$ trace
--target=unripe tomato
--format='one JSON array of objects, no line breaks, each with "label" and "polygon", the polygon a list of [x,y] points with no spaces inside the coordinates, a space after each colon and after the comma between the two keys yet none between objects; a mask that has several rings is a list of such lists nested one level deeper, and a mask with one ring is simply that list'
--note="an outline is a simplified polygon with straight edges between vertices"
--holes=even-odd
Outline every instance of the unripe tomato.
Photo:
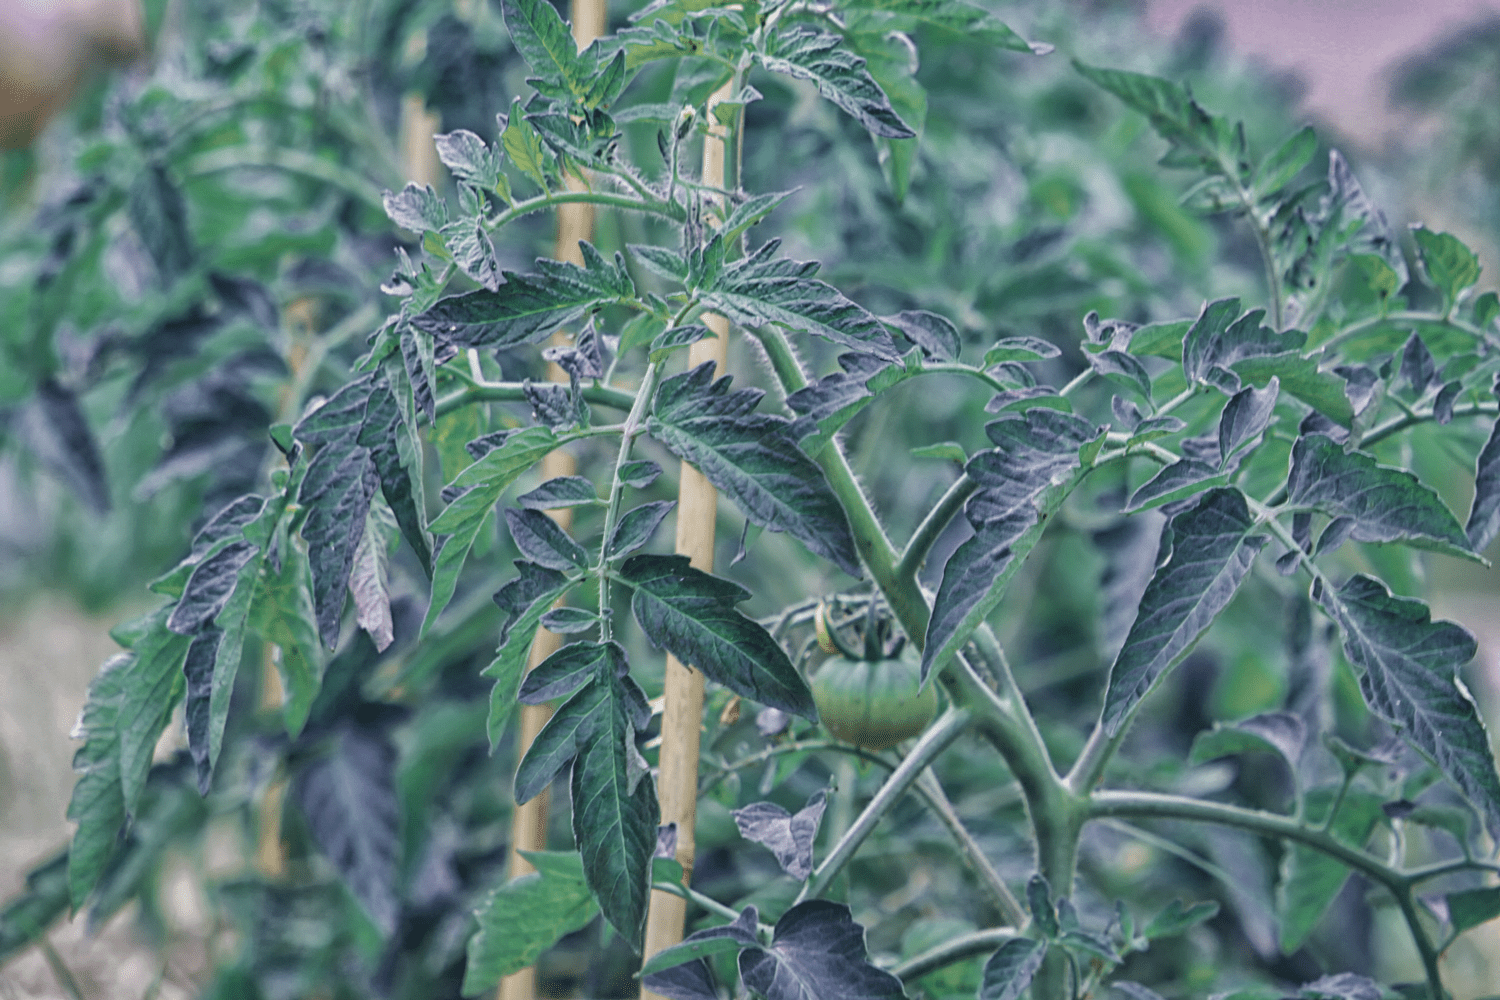
[{"label": "unripe tomato", "polygon": [[904,655],[892,659],[869,660],[835,657],[827,659],[811,680],[811,689],[822,722],[831,733],[840,739],[872,751],[884,750],[923,731],[935,716],[939,702],[933,685],[920,689],[920,666],[914,650],[908,647]]}]

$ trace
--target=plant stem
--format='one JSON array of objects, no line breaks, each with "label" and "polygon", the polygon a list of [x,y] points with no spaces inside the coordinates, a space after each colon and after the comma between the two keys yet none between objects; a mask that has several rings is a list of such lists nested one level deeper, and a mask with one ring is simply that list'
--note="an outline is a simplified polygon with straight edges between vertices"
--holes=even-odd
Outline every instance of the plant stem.
[{"label": "plant stem", "polygon": [[484,227],[492,232],[525,215],[566,204],[590,204],[657,215],[675,222],[683,222],[687,212],[676,202],[653,200],[649,201],[621,194],[585,190],[579,191],[550,192],[519,202],[483,222]]},{"label": "plant stem", "polygon": [[1438,313],[1415,311],[1400,311],[1357,321],[1342,329],[1318,346],[1317,350],[1325,352],[1366,331],[1384,324],[1399,325],[1405,323],[1429,323],[1434,325],[1447,326],[1460,330],[1482,340],[1493,342],[1488,332],[1469,323]]},{"label": "plant stem", "polygon": [[979,877],[983,886],[989,893],[1004,921],[1011,926],[1018,928],[1026,924],[1027,914],[983,852],[979,844],[964,825],[935,775],[929,767],[917,779],[916,788],[953,837],[969,866]]},{"label": "plant stem", "polygon": [[613,471],[603,527],[598,569],[598,606],[600,618],[600,641],[607,644],[611,639],[611,625],[609,611],[609,584],[607,551],[618,517],[624,486],[620,472],[629,459],[635,437],[643,431],[645,413],[650,404],[660,372],[660,366],[652,361],[648,365],[625,423]]},{"label": "plant stem", "polygon": [[974,956],[991,952],[1008,941],[1020,936],[1016,931],[1007,928],[976,931],[952,938],[924,952],[893,967],[889,971],[904,982],[912,980]]},{"label": "plant stem", "polygon": [[739,913],[730,907],[677,882],[653,881],[652,890],[668,893],[697,904],[703,908],[732,922],[738,919]]},{"label": "plant stem", "polygon": [[190,177],[241,169],[271,169],[298,174],[329,184],[353,196],[383,215],[384,209],[382,194],[374,185],[337,164],[295,149],[264,146],[231,146],[201,155],[189,161],[183,172]]},{"label": "plant stem", "polygon": [[[471,384],[444,397],[436,402],[436,414],[440,417],[466,406],[483,402],[522,402],[526,400],[524,382],[484,382]],[[626,411],[630,411],[636,400],[630,393],[604,385],[581,386],[582,397],[589,403]]]},{"label": "plant stem", "polygon": [[1324,830],[1308,826],[1298,819],[1221,803],[1167,794],[1146,792],[1099,791],[1092,794],[1088,801],[1089,818],[1135,816],[1189,820],[1233,827],[1303,844],[1340,862],[1390,891],[1398,903],[1423,962],[1431,994],[1435,999],[1443,996],[1436,949],[1421,923],[1412,895],[1413,875],[1394,868],[1362,850],[1348,846]]},{"label": "plant stem", "polygon": [[821,896],[893,804],[920,775],[969,726],[972,716],[966,709],[950,706],[923,734],[911,751],[876,793],[864,810],[815,871],[798,896],[797,901]]},{"label": "plant stem", "polygon": [[947,525],[969,497],[977,490],[978,484],[965,474],[955,481],[918,526],[901,554],[894,571],[898,580],[914,579],[931,548]]}]

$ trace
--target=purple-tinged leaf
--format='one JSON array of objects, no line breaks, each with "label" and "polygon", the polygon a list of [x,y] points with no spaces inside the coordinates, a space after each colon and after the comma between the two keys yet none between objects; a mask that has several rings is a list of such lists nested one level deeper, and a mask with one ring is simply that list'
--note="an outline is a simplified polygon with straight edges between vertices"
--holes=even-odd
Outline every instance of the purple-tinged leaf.
[{"label": "purple-tinged leaf", "polygon": [[1137,618],[1111,670],[1101,721],[1110,734],[1116,734],[1139,703],[1168,671],[1178,664],[1233,597],[1267,539],[1249,534],[1254,524],[1244,497],[1234,488],[1216,488],[1205,496],[1195,507],[1175,516],[1164,533],[1162,560],[1142,598]]},{"label": "purple-tinged leaf", "polygon": [[773,852],[784,871],[799,881],[805,881],[812,872],[814,841],[821,818],[826,806],[826,790],[819,790],[812,795],[805,806],[794,815],[772,802],[758,802],[733,811],[732,815],[742,837],[763,845]]},{"label": "purple-tinged leaf", "polygon": [[905,996],[900,980],[868,962],[863,926],[853,920],[848,906],[819,899],[805,901],[789,909],[776,924],[771,947],[748,946],[739,954],[739,970],[744,984],[769,1000],[891,1000]]},{"label": "purple-tinged leaf", "polygon": [[1037,939],[1018,937],[1005,942],[985,963],[978,993],[979,1000],[1018,1000],[1025,993],[1046,955],[1047,943]]},{"label": "purple-tinged leaf", "polygon": [[1472,659],[1477,648],[1473,635],[1455,622],[1432,622],[1427,606],[1420,601],[1393,596],[1379,580],[1356,574],[1335,593],[1324,592],[1318,601],[1343,632],[1345,654],[1360,673],[1360,688],[1371,711],[1395,727],[1403,738],[1430,759],[1481,813],[1492,836],[1500,836],[1500,781],[1486,731],[1471,696],[1458,675],[1458,670]]}]

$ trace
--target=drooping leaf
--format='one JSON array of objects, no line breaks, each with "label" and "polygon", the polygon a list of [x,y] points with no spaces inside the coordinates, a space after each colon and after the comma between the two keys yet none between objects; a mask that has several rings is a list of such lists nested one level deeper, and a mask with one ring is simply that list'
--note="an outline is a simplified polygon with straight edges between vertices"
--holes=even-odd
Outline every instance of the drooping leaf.
[{"label": "drooping leaf", "polygon": [[1402,351],[1401,360],[1401,377],[1418,396],[1423,394],[1427,388],[1437,377],[1436,363],[1430,351],[1419,333],[1413,332]]},{"label": "drooping leaf", "polygon": [[461,570],[476,536],[506,488],[522,474],[557,446],[558,438],[548,427],[529,427],[509,436],[501,446],[486,454],[458,476],[452,485],[462,491],[429,526],[434,535],[448,535],[435,557],[431,600],[422,628],[424,635],[451,599]]},{"label": "drooping leaf", "polygon": [[755,53],[756,58],[766,69],[815,83],[821,95],[843,109],[874,135],[889,138],[908,138],[916,135],[894,112],[887,97],[865,67],[865,60],[845,47],[839,35],[800,25],[777,33],[768,41],[764,50]]},{"label": "drooping leaf", "polygon": [[551,606],[565,595],[574,582],[574,578],[527,561],[518,561],[519,576],[502,587],[494,596],[495,602],[508,617],[501,630],[500,644],[495,657],[481,672],[481,676],[495,681],[491,693],[487,729],[492,751],[501,742],[506,723],[515,704],[530,650],[542,617]]},{"label": "drooping leaf", "polygon": [[366,529],[357,546],[349,580],[349,588],[356,610],[356,624],[369,635],[378,652],[384,652],[394,640],[394,626],[387,573],[387,553],[385,540],[373,517],[367,518]]},{"label": "drooping leaf", "polygon": [[1466,536],[1474,552],[1483,552],[1500,532],[1500,421],[1498,419],[1476,461],[1475,493],[1465,530]]},{"label": "drooping leaf", "polygon": [[82,741],[71,762],[77,776],[66,817],[77,824],[67,859],[68,898],[73,909],[80,910],[108,864],[126,817],[126,806],[120,778],[120,735],[117,724],[119,710],[127,680],[137,654],[127,651],[109,658],[89,686],[87,698],[71,737]]},{"label": "drooping leaf", "polygon": [[4,963],[14,955],[25,949],[67,909],[69,901],[68,872],[68,851],[64,850],[47,859],[27,873],[23,890],[0,910],[0,963]]},{"label": "drooping leaf", "polygon": [[1046,956],[1047,942],[1037,939],[1018,937],[1005,942],[985,963],[978,995],[981,1000],[1018,1000],[1024,994]]},{"label": "drooping leaf", "polygon": [[1304,126],[1264,159],[1257,171],[1253,183],[1257,198],[1266,198],[1277,193],[1294,179],[1311,160],[1317,149],[1317,136],[1312,126]]},{"label": "drooping leaf", "polygon": [[1137,358],[1127,352],[1115,350],[1106,350],[1097,354],[1085,352],[1085,357],[1091,368],[1114,383],[1135,392],[1144,400],[1149,402],[1151,398],[1151,379],[1145,368]]},{"label": "drooping leaf", "polygon": [[614,644],[577,643],[572,645],[589,647],[576,655],[580,659],[592,651],[595,655],[583,666],[587,672],[583,684],[554,712],[526,752],[517,769],[514,788],[514,798],[518,805],[526,803],[548,788],[559,773],[573,762],[606,724],[608,713],[613,710],[610,680],[602,675],[607,671],[612,677],[616,663],[623,663],[623,652]]},{"label": "drooping leaf", "polygon": [[523,557],[548,568],[564,572],[587,569],[590,561],[588,553],[551,518],[537,510],[523,509],[507,509],[504,513],[513,540]]},{"label": "drooping leaf", "polygon": [[[289,532],[282,532],[277,540],[276,547],[279,568],[267,559],[263,576],[253,595],[247,621],[265,641],[276,644],[280,651],[276,664],[283,692],[282,713],[288,735],[296,737],[306,722],[321,681],[323,650],[316,625],[316,612],[310,584],[309,561],[304,549]],[[222,690],[226,700],[231,691],[226,687]]]},{"label": "drooping leaf", "polygon": [[662,469],[657,463],[647,460],[637,460],[622,465],[619,470],[620,481],[626,485],[638,489],[644,489],[649,486],[661,475]]},{"label": "drooping leaf", "polygon": [[1185,458],[1165,467],[1133,493],[1123,510],[1127,514],[1186,498],[1214,487],[1225,485],[1229,476],[1219,468],[1206,462]]},{"label": "drooping leaf", "polygon": [[908,310],[882,319],[886,324],[895,328],[926,354],[940,361],[953,361],[958,357],[962,344],[958,330],[951,321],[941,315],[921,310]]},{"label": "drooping leaf", "polygon": [[754,905],[744,907],[737,919],[728,924],[699,930],[689,935],[679,944],[662,950],[648,960],[642,967],[643,987],[675,1000],[716,1000],[718,995],[706,959],[718,955],[757,945],[758,911]]},{"label": "drooping leaf", "polygon": [[191,635],[219,614],[234,591],[241,569],[260,552],[259,546],[251,542],[242,540],[229,544],[201,562],[195,567],[180,598],[167,621],[167,627],[180,635]]},{"label": "drooping leaf", "polygon": [[[1280,945],[1284,953],[1291,954],[1301,947],[1339,893],[1350,875],[1350,870],[1337,860],[1302,844],[1291,844],[1284,855],[1276,899],[1280,930]],[[1379,797],[1357,786],[1349,788],[1329,830],[1330,834],[1349,846],[1362,847],[1369,838],[1381,816]],[[1333,788],[1320,788],[1308,793],[1304,807],[1308,822],[1320,823],[1326,820],[1337,790]]]},{"label": "drooping leaf", "polygon": [[1217,902],[1207,901],[1186,905],[1179,899],[1173,899],[1170,903],[1145,924],[1141,931],[1141,936],[1148,940],[1178,936],[1195,926],[1216,916],[1220,908]]},{"label": "drooping leaf", "polygon": [[837,6],[850,19],[851,27],[860,31],[906,30],[918,26],[930,26],[999,48],[1041,55],[1052,51],[1053,46],[1039,42],[1028,42],[983,7],[958,0],[842,0]]},{"label": "drooping leaf", "polygon": [[1250,533],[1254,524],[1242,493],[1227,487],[1212,490],[1194,507],[1175,516],[1164,531],[1163,555],[1141,601],[1137,617],[1111,669],[1102,719],[1108,733],[1116,734],[1135,708],[1161,678],[1186,656],[1201,635],[1231,600],[1267,539]]},{"label": "drooping leaf", "polygon": [[1320,604],[1338,624],[1343,634],[1345,655],[1360,673],[1360,688],[1371,711],[1395,727],[1402,737],[1427,756],[1479,811],[1492,835],[1500,834],[1500,781],[1486,731],[1472,698],[1458,676],[1458,669],[1474,657],[1477,642],[1467,630],[1452,622],[1432,622],[1427,606],[1420,601],[1393,596],[1381,582],[1363,574],[1353,577],[1335,592],[1325,590],[1319,597]]},{"label": "drooping leaf", "polygon": [[628,674],[595,681],[610,690],[609,706],[591,740],[581,748],[573,767],[570,783],[574,837],[583,858],[585,877],[606,919],[638,954],[641,950],[650,893],[651,861],[655,848],[659,807],[649,769],[635,745],[636,735],[650,719],[645,697]]},{"label": "drooping leaf", "polygon": [[307,763],[294,777],[291,794],[306,819],[313,839],[376,925],[388,934],[394,931],[399,908],[398,884],[400,818],[396,790],[396,748],[385,732],[347,723],[335,730],[325,751]]},{"label": "drooping leaf", "polygon": [[986,352],[983,359],[986,366],[1006,361],[1031,362],[1050,359],[1059,355],[1061,351],[1051,342],[1032,337],[1005,337],[992,345]]},{"label": "drooping leaf", "polygon": [[794,815],[772,802],[759,802],[734,810],[732,814],[741,836],[769,848],[785,872],[800,881],[807,880],[813,869],[814,840],[826,805],[827,790],[819,790],[812,795],[805,806]]},{"label": "drooping leaf", "polygon": [[662,382],[656,394],[655,410],[647,425],[651,435],[684,461],[689,462],[715,486],[730,497],[752,523],[773,531],[787,532],[852,575],[863,575],[845,514],[820,469],[800,450],[789,432],[790,422],[779,416],[753,412],[763,393],[757,389],[730,390],[730,379],[713,380],[714,364],[710,362]]},{"label": "drooping leaf", "polygon": [[512,103],[501,137],[501,143],[511,162],[539,187],[545,189],[548,164],[548,156],[537,133],[526,117],[519,99],[515,98]]},{"label": "drooping leaf", "polygon": [[1295,777],[1306,741],[1306,724],[1300,716],[1285,712],[1268,712],[1231,724],[1216,724],[1214,728],[1200,733],[1195,737],[1189,756],[1189,763],[1200,764],[1222,757],[1254,751],[1269,751],[1280,755],[1287,764],[1291,774]]},{"label": "drooping leaf", "polygon": [[145,784],[157,743],[186,685],[181,669],[190,641],[167,628],[166,608],[148,617],[149,629],[132,648],[132,657],[123,669],[116,722],[119,741],[119,774],[126,813],[132,814]]},{"label": "drooping leaf", "polygon": [[587,631],[597,626],[600,620],[599,615],[595,612],[575,607],[556,607],[544,613],[540,621],[542,627],[560,634],[570,634]]},{"label": "drooping leaf", "polygon": [[539,704],[574,693],[604,668],[601,661],[615,654],[609,646],[587,642],[574,642],[566,645],[548,657],[527,673],[518,693],[518,699],[524,704]]},{"label": "drooping leaf", "polygon": [[535,272],[527,275],[506,271],[499,286],[445,298],[411,320],[414,326],[430,334],[438,344],[461,348],[484,347],[499,349],[540,342],[560,328],[575,322],[591,309],[634,299],[635,287],[619,255],[610,263],[590,244],[582,243],[584,266],[541,258],[535,262]]},{"label": "drooping leaf", "polygon": [[98,515],[108,513],[111,508],[110,490],[96,440],[75,393],[49,376],[38,384],[32,405],[27,408],[24,426],[34,452],[40,461],[66,482],[82,502]]},{"label": "drooping leaf", "polygon": [[535,510],[550,510],[586,504],[594,504],[599,502],[597,491],[591,480],[578,476],[567,476],[548,480],[533,490],[518,497],[517,501],[524,508]]},{"label": "drooping leaf", "polygon": [[1329,437],[1315,434],[1301,436],[1293,446],[1288,492],[1292,504],[1316,507],[1332,516],[1352,518],[1351,538],[1364,542],[1398,542],[1476,560],[1464,531],[1438,495],[1406,470],[1379,465],[1373,457],[1361,452],[1347,452]]},{"label": "drooping leaf", "polygon": [[1132,72],[1091,67],[1074,59],[1073,64],[1080,74],[1147,116],[1156,132],[1171,143],[1171,149],[1160,161],[1164,166],[1196,168],[1242,182],[1249,179],[1251,168],[1248,159],[1243,129],[1237,129],[1223,116],[1211,115],[1196,102],[1186,87],[1160,78]]},{"label": "drooping leaf", "polygon": [[926,633],[922,665],[924,680],[935,664],[946,662],[999,602],[1011,577],[1039,538],[1046,519],[1063,501],[1082,475],[1084,452],[1101,439],[1104,430],[1077,416],[1046,408],[1040,408],[990,423],[985,429],[996,448],[973,455],[965,471],[981,487],[966,504],[965,513],[976,534],[960,546],[947,561]]},{"label": "drooping leaf", "polygon": [[975,529],[975,533],[955,550],[944,566],[942,580],[929,622],[923,656],[922,674],[924,681],[934,665],[945,661],[951,650],[959,646],[958,637],[967,635],[985,618],[1014,571],[1017,545],[1039,523],[1036,511],[1020,510],[1009,516],[987,520]]},{"label": "drooping leaf", "polygon": [[1301,1000],[1382,1000],[1386,993],[1380,985],[1367,977],[1353,973],[1346,972],[1322,977],[1301,987],[1298,992]]},{"label": "drooping leaf", "polygon": [[599,911],[584,876],[581,858],[576,852],[526,852],[526,857],[538,870],[501,885],[486,897],[476,913],[478,930],[469,941],[462,992],[465,997],[475,997],[492,989],[502,978],[530,965],[560,938],[587,925]]},{"label": "drooping leaf", "polygon": [[888,332],[874,316],[827,284],[816,279],[817,264],[774,258],[781,241],[770,240],[750,256],[724,265],[711,284],[704,284],[698,289],[705,304],[740,325],[755,328],[774,323],[797,331],[804,331],[892,361],[900,357]]},{"label": "drooping leaf", "polygon": [[618,558],[636,550],[648,543],[665,517],[676,505],[676,501],[655,501],[633,508],[622,516],[606,545],[606,558]]},{"label": "drooping leaf", "polygon": [[127,212],[130,222],[155,264],[163,287],[169,286],[192,267],[194,253],[187,217],[187,204],[181,190],[172,180],[162,165],[153,163],[140,173],[129,194]]},{"label": "drooping leaf", "polygon": [[619,571],[621,579],[633,588],[632,609],[638,623],[655,646],[665,648],[682,662],[696,667],[711,680],[761,704],[815,720],[818,716],[808,687],[778,643],[759,624],[735,611],[735,605],[751,594],[733,583],[692,568],[687,557],[637,554],[624,561]]},{"label": "drooping leaf", "polygon": [[1500,916],[1500,888],[1485,887],[1450,893],[1444,897],[1447,904],[1450,923],[1454,934],[1460,934]]},{"label": "drooping leaf", "polygon": [[746,986],[770,1000],[886,1000],[905,996],[900,980],[868,962],[863,926],[853,920],[848,906],[816,898],[795,905],[777,921],[771,947],[750,946],[741,951],[738,962],[741,977]]},{"label": "drooping leaf", "polygon": [[1264,389],[1248,387],[1230,398],[1221,416],[1218,431],[1220,458],[1220,467],[1223,468],[1240,448],[1260,435],[1267,427],[1273,414],[1280,387],[1279,378],[1273,375]]}]

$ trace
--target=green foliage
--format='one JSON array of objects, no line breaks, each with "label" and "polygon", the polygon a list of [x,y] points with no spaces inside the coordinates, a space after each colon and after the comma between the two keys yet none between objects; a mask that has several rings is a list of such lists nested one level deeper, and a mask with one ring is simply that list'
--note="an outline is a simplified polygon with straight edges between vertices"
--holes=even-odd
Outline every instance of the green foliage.
[{"label": "green foliage", "polygon": [[[1416,598],[1437,558],[1478,566],[1500,527],[1496,299],[1459,237],[1415,227],[1404,245],[1339,153],[1213,75],[1194,84],[1090,64],[1122,21],[1017,11],[1079,58],[1050,60],[986,8],[954,0],[869,0],[724,8],[660,0],[581,52],[552,3],[516,0],[441,19],[424,3],[346,7],[310,0],[296,17],[270,3],[238,22],[185,11],[173,63],[120,97],[71,163],[82,184],[5,238],[4,447],[68,488],[51,532],[90,588],[154,578],[159,607],[124,627],[79,716],[73,839],[0,914],[0,958],[23,948],[70,904],[98,921],[152,892],[173,849],[197,850],[211,814],[255,820],[272,775],[290,788],[286,876],[210,881],[210,901],[235,947],[213,948],[215,995],[476,996],[574,934],[602,996],[635,988],[705,1000],[724,988],[774,1000],[931,996],[1232,995],[1375,998],[1381,989],[1339,935],[1356,872],[1401,913],[1421,961],[1408,995],[1441,996],[1441,948],[1500,912],[1476,829],[1500,838],[1500,774],[1463,674],[1476,641]],[[664,649],[706,679],[692,932],[678,948],[641,956],[653,884],[675,891],[674,829],[658,825],[660,655]],[[858,621],[870,661],[919,663],[917,740],[849,743],[820,721],[807,679]],[[722,496],[739,551],[713,573],[664,548],[675,471],[667,455],[697,469]],[[415,87],[443,114],[441,184],[402,186],[381,117]],[[503,881],[510,811],[566,780],[570,795],[534,875]],[[552,210],[573,203],[599,214],[578,264],[534,258]],[[728,374],[682,361],[713,313],[735,324]],[[556,707],[530,748],[511,752],[517,704]],[[694,169],[712,129],[728,134],[725,191]],[[182,703],[187,752],[158,761],[158,743]],[[542,459],[566,446],[579,473],[542,480]],[[544,627],[564,643],[528,674],[529,650]],[[916,898],[941,913],[934,941],[915,931]],[[1152,169],[1138,114],[1170,148]],[[1111,838],[1136,838],[1158,852],[1139,864]],[[1329,974],[1286,988],[1277,974],[1316,967]],[[1462,527],[1451,504],[1473,480],[1472,510]],[[1254,249],[1261,277],[1233,264]]]}]

